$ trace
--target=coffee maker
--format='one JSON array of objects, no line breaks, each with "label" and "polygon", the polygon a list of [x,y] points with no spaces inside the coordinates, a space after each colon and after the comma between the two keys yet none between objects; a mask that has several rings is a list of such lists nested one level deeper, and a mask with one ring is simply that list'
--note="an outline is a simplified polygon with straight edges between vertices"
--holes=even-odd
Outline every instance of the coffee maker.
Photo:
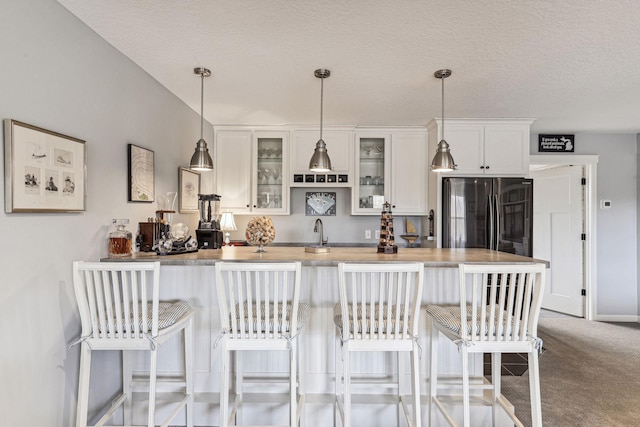
[{"label": "coffee maker", "polygon": [[223,241],[223,234],[220,228],[220,196],[216,194],[198,194],[199,202],[200,219],[196,233],[199,249],[218,249],[222,247]]}]

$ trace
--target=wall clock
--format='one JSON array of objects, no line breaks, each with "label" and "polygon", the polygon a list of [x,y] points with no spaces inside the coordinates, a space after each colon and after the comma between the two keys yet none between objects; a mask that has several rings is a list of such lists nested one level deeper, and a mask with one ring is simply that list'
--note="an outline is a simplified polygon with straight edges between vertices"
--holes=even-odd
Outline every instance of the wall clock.
[{"label": "wall clock", "polygon": [[305,197],[305,215],[310,216],[314,216],[318,215],[323,216],[336,216],[336,192],[306,192]]}]

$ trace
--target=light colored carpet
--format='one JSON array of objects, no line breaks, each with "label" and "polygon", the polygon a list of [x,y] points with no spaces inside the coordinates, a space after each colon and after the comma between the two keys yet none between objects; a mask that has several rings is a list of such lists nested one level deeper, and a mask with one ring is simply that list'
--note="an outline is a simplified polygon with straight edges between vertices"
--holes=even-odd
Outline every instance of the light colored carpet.
[{"label": "light colored carpet", "polygon": [[[544,341],[545,351],[540,360],[543,426],[598,426],[640,426],[640,323],[603,323],[568,317],[546,317],[539,320],[539,335]],[[521,377],[502,377],[504,396],[514,404],[516,413],[526,426],[531,426],[528,372]]]}]

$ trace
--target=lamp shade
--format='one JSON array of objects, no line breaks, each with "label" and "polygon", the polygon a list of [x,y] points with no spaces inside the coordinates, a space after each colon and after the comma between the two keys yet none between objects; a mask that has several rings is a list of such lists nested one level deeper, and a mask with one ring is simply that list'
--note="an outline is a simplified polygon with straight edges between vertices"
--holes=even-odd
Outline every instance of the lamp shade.
[{"label": "lamp shade", "polygon": [[223,212],[220,221],[220,227],[221,231],[233,231],[237,230],[233,213],[231,212]]},{"label": "lamp shade", "polygon": [[324,141],[321,139],[316,143],[316,147],[313,154],[309,164],[309,170],[313,172],[330,172],[332,167],[331,166],[331,162],[327,152],[326,145]]},{"label": "lamp shade", "polygon": [[458,167],[455,164],[452,156],[449,149],[449,145],[443,138],[439,143],[434,157],[429,170],[436,172],[447,172],[455,170]]},{"label": "lamp shade", "polygon": [[205,140],[201,138],[197,143],[195,151],[193,155],[190,162],[190,168],[197,171],[207,171],[213,169],[213,161],[211,157]]}]

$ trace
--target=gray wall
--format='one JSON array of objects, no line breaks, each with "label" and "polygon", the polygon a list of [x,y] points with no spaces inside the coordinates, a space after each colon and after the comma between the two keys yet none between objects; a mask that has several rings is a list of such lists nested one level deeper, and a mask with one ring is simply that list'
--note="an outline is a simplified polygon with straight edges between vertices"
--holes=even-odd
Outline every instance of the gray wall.
[{"label": "gray wall", "polygon": [[[85,26],[53,0],[3,0],[0,4],[0,46],[3,57],[0,82],[0,118],[12,118],[86,140],[88,152],[87,212],[76,214],[0,214],[0,229],[3,247],[1,260],[2,276],[0,295],[0,384],[0,413],[3,425],[67,426],[72,424],[75,411],[78,362],[78,349],[67,350],[67,345],[79,335],[79,322],[71,281],[71,262],[78,259],[97,259],[106,254],[106,239],[111,218],[129,218],[133,225],[154,213],[155,204],[126,203],[126,145],[131,142],[155,151],[156,192],[177,190],[177,167],[186,163],[199,136],[199,116]],[[600,314],[637,314],[636,179],[636,137],[631,135],[577,135],[576,144],[580,154],[599,154],[598,183],[599,198],[610,198],[615,207],[607,212],[598,211],[598,305]],[[352,217],[348,215],[348,190],[339,190],[339,215],[324,219],[330,242],[376,242],[362,240],[364,228],[377,229],[379,220],[374,217]],[[273,217],[281,241],[314,241],[313,217],[305,217],[302,208],[303,190],[293,190],[293,217]],[[96,356],[96,373],[115,368],[116,358]],[[119,381],[112,376],[101,375],[105,390],[110,393]],[[195,215],[176,216],[175,220],[194,226],[197,220]],[[203,192],[211,188],[210,176],[204,176]],[[232,237],[241,238],[245,218],[238,221],[240,230]],[[207,125],[205,139],[212,141],[212,128]],[[184,64],[186,73],[199,64]]]},{"label": "gray wall", "polygon": [[[607,199],[612,201],[612,208],[607,210],[598,209],[596,213],[597,219],[597,316],[638,316],[640,286],[638,282],[637,256],[638,252],[637,234],[638,226],[638,194],[637,190],[638,150],[637,136],[632,134],[585,134],[575,133],[575,154],[594,154],[600,156],[597,168],[597,200]],[[531,135],[531,154],[538,154],[538,135]]]},{"label": "gray wall", "polygon": [[[2,243],[0,305],[0,335],[2,342],[0,353],[0,425],[68,426],[74,424],[78,363],[78,346],[69,351],[66,346],[81,333],[72,285],[71,263],[78,259],[96,259],[106,254],[106,236],[112,218],[129,218],[133,224],[153,214],[157,205],[127,203],[127,143],[134,143],[155,151],[156,192],[177,190],[178,166],[187,163],[199,136],[199,116],[138,67],[104,41],[53,0],[2,0],[0,4],[0,50],[3,56],[0,74],[0,118],[11,118],[86,140],[88,156],[87,212],[74,214],[6,214],[0,211],[0,234]],[[117,358],[97,356],[97,368],[104,372]],[[207,125],[207,140],[212,141],[212,127]],[[185,64],[185,73],[191,73],[194,64]],[[110,390],[118,384],[116,379],[105,387]],[[194,91],[200,90],[194,80]]]}]

